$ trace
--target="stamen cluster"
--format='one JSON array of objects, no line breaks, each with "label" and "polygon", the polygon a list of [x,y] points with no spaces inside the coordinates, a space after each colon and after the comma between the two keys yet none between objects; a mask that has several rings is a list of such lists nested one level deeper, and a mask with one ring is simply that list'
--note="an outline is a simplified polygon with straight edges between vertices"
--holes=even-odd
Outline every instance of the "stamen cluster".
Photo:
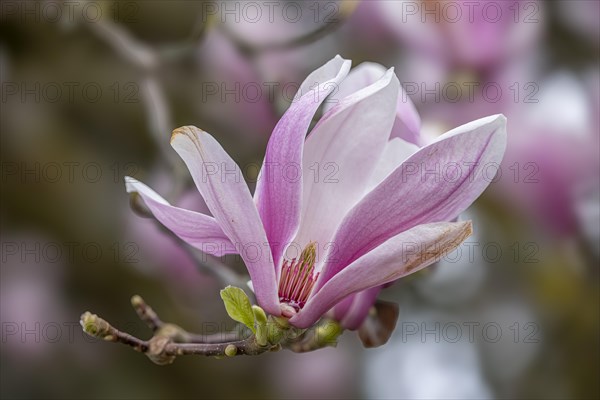
[{"label": "stamen cluster", "polygon": [[280,301],[289,305],[294,308],[296,312],[303,308],[312,290],[320,273],[314,273],[314,269],[316,258],[316,244],[312,241],[302,252],[299,259],[285,260],[282,267],[278,293]]}]

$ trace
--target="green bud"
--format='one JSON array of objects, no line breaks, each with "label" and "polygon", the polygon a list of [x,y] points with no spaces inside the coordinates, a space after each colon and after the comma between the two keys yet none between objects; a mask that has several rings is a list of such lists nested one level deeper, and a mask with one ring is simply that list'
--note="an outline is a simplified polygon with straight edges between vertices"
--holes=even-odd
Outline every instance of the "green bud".
[{"label": "green bud", "polygon": [[289,319],[284,317],[272,317],[272,321],[279,327],[282,329],[289,329],[290,325],[289,323]]},{"label": "green bud", "polygon": [[98,338],[103,338],[110,337],[111,339],[106,340],[113,340],[111,335],[109,335],[110,329],[110,324],[106,321],[96,315],[89,312],[86,312],[81,315],[80,320],[80,324],[82,327],[84,332],[89,335]]},{"label": "green bud", "polygon": [[319,324],[315,329],[315,340],[319,347],[323,347],[330,346],[334,347],[337,346],[337,338],[343,333],[343,329],[341,325],[336,321],[327,319],[319,323]]},{"label": "green bud", "polygon": [[272,344],[276,344],[280,342],[290,327],[287,318],[269,316],[267,324],[267,338],[268,342]]},{"label": "green bud", "polygon": [[257,324],[266,325],[267,321],[267,317],[266,314],[262,308],[256,305],[252,305],[252,309]]},{"label": "green bud", "polygon": [[267,323],[267,317],[263,309],[258,306],[254,305],[252,308],[254,314],[255,320],[255,324],[256,328],[255,335],[258,346],[266,346],[268,342]]},{"label": "green bud", "polygon": [[138,295],[133,295],[130,301],[133,307],[136,308],[142,306],[144,303],[142,298]]},{"label": "green bud", "polygon": [[225,355],[229,357],[232,357],[236,355],[237,353],[237,348],[235,345],[231,344],[230,344],[226,346],[225,351]]}]

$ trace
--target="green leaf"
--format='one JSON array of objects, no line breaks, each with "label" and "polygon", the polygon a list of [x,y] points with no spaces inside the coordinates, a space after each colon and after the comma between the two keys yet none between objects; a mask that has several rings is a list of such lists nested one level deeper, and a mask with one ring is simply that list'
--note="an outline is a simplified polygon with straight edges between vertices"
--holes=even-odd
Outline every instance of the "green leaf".
[{"label": "green leaf", "polygon": [[220,294],[228,314],[232,319],[245,325],[255,333],[256,333],[254,324],[255,318],[251,304],[247,296],[243,290],[237,287],[227,286],[226,288],[220,291]]}]

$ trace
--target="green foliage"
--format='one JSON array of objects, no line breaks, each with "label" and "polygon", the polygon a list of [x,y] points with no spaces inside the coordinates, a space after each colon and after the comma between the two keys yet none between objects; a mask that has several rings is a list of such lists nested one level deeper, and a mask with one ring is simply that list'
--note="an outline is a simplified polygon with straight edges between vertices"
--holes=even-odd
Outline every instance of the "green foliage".
[{"label": "green foliage", "polygon": [[245,325],[255,333],[256,333],[255,323],[255,316],[250,302],[245,292],[240,288],[231,286],[227,286],[225,289],[221,290],[220,294],[228,314],[232,319]]}]

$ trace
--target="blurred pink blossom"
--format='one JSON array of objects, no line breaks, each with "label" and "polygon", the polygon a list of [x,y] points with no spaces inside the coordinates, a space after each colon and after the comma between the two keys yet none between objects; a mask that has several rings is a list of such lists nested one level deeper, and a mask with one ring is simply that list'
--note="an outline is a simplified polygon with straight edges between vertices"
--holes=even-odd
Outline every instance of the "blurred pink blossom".
[{"label": "blurred pink blossom", "polygon": [[[0,320],[2,327],[2,343],[3,351],[20,358],[38,359],[55,355],[52,345],[61,339],[65,342],[68,326],[64,323],[68,318],[68,308],[63,293],[65,267],[62,256],[54,262],[56,242],[41,235],[12,236],[3,234],[2,243],[3,248],[0,285]],[[44,253],[46,248],[51,249],[52,253],[48,250],[48,257]]]},{"label": "blurred pink blossom", "polygon": [[596,109],[589,91],[577,77],[565,72],[558,72],[540,82],[539,102],[516,105],[511,114],[511,131],[513,135],[510,140],[504,165],[503,177],[499,180],[500,186],[496,194],[517,207],[520,211],[553,234],[561,236],[577,234],[580,223],[577,216],[579,205],[599,190],[600,155]]},{"label": "blurred pink blossom", "polygon": [[447,68],[465,67],[484,69],[495,67],[528,51],[536,42],[543,30],[543,2],[525,0],[503,1],[418,1],[399,0],[376,2],[380,7],[380,18],[399,37],[397,38],[414,50],[426,55]]}]

